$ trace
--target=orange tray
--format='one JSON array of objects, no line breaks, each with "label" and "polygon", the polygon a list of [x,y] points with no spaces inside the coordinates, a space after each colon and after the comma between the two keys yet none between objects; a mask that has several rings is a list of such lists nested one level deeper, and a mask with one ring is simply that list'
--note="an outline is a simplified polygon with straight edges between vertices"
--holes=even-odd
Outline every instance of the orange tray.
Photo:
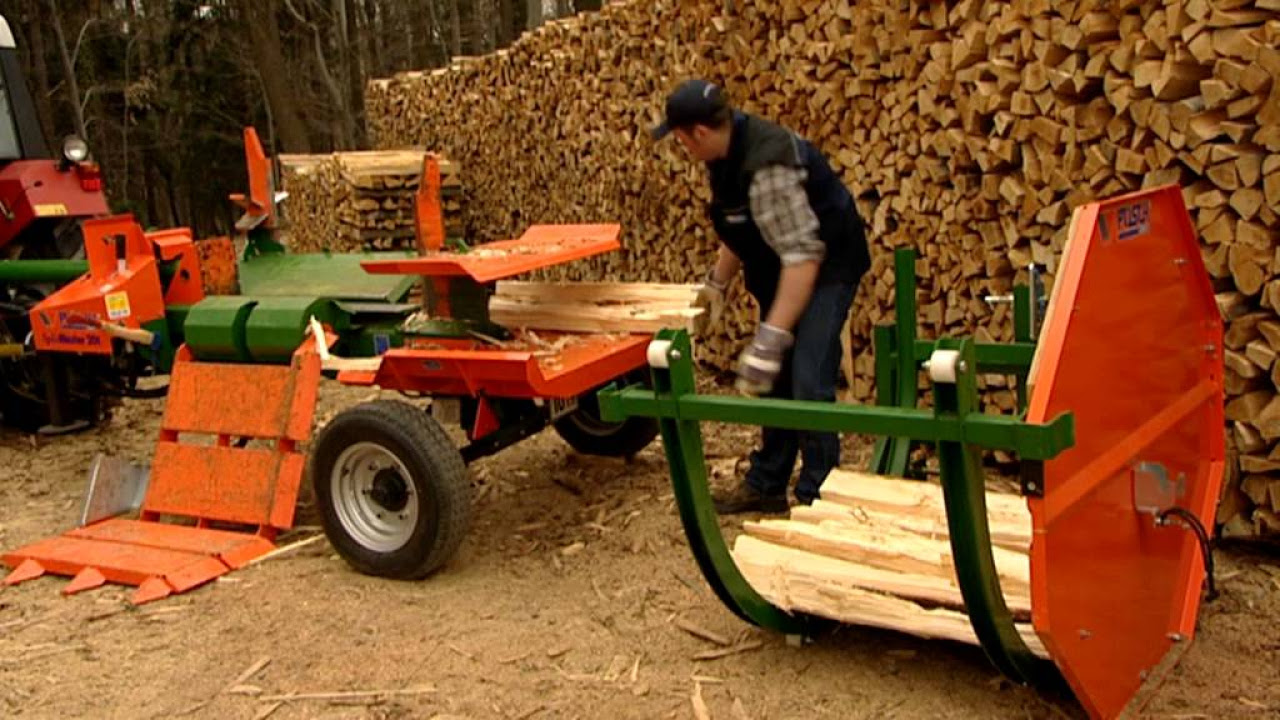
[{"label": "orange tray", "polygon": [[367,273],[435,276],[469,276],[479,283],[486,283],[540,269],[620,249],[621,226],[617,224],[586,224],[582,225],[533,225],[520,238],[482,244],[466,252],[433,252],[418,258],[363,261],[361,265]]},{"label": "orange tray", "polygon": [[540,344],[529,343],[527,336],[518,333],[506,348],[496,348],[478,341],[441,339],[419,340],[417,346],[393,349],[383,354],[377,370],[344,371],[337,377],[342,383],[352,385],[376,385],[384,388],[438,395],[532,398],[569,398],[587,392],[646,364],[646,348],[652,337],[648,335],[539,334]]}]

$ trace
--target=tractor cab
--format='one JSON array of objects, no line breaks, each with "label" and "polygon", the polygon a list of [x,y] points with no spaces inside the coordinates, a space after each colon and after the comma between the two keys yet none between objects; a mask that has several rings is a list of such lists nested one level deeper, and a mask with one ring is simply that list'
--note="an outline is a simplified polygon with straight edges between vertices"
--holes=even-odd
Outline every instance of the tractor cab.
[{"label": "tractor cab", "polygon": [[45,140],[26,81],[12,31],[6,19],[0,15],[0,257],[65,257],[79,252],[79,235],[73,231],[77,219],[108,214],[99,167],[92,161],[87,144],[81,137],[69,136],[63,141],[60,157],[54,157]]}]

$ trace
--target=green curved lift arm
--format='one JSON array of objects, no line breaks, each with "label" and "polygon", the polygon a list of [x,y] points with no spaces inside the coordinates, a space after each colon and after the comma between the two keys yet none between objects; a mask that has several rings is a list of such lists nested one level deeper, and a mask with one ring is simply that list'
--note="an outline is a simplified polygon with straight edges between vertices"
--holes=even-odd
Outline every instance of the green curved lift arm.
[{"label": "green curved lift arm", "polygon": [[708,486],[699,422],[717,422],[897,437],[937,444],[952,548],[960,587],[973,628],[987,656],[1000,671],[1019,683],[1037,683],[1058,677],[1053,665],[1036,657],[1025,645],[1005,604],[994,564],[985,504],[985,485],[978,454],[979,446],[1016,452],[1024,462],[1052,459],[1074,443],[1073,418],[1068,412],[1043,425],[1025,423],[1012,416],[987,415],[979,411],[975,380],[976,351],[970,340],[940,340],[937,348],[958,350],[961,360],[954,383],[935,382],[933,410],[695,394],[691,345],[686,331],[663,330],[655,341],[666,342],[664,367],[653,367],[653,391],[638,387],[601,391],[598,396],[602,419],[614,422],[633,416],[658,417],[680,515],[692,551],[706,579],[721,600],[745,621],[791,634],[802,634],[819,619],[783,612],[755,593],[737,568],[720,531]]},{"label": "green curved lift arm", "polygon": [[[709,488],[701,431],[698,420],[681,418],[675,405],[672,415],[658,415],[661,435],[672,476],[673,489],[682,523],[695,559],[714,592],[729,609],[745,621],[779,632],[796,635],[807,634],[816,621],[804,616],[789,614],[774,606],[756,592],[744,578],[734,562],[719,526]],[[676,398],[696,393],[692,365],[688,360],[692,352],[688,334],[673,335],[665,332],[659,337],[673,341],[668,353],[671,369],[654,368],[652,374],[654,391],[649,395]],[[606,402],[606,396],[601,395],[601,403]]]}]

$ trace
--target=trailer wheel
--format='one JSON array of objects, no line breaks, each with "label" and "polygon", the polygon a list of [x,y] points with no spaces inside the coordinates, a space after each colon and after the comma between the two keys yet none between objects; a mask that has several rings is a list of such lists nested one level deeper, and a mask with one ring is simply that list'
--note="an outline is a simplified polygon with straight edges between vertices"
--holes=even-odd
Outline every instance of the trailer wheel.
[{"label": "trailer wheel", "polygon": [[358,572],[381,577],[415,580],[425,578],[443,566],[456,552],[470,525],[472,490],[461,455],[437,422],[412,404],[396,401],[377,401],[359,405],[337,415],[317,436],[312,454],[310,473],[324,532],[341,557]]},{"label": "trailer wheel", "polygon": [[[596,390],[579,396],[577,409],[554,422],[555,431],[576,451],[586,455],[613,457],[630,457],[648,446],[659,433],[659,428],[656,418],[631,417],[621,422],[607,422],[601,419]],[[637,373],[622,379],[624,383],[648,382],[647,373]]]}]

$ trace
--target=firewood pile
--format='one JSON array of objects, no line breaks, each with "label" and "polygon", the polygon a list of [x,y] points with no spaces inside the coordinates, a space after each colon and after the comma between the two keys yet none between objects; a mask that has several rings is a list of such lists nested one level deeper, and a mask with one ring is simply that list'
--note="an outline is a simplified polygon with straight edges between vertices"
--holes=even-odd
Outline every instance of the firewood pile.
[{"label": "firewood pile", "polygon": [[[622,222],[626,251],[545,274],[551,279],[697,283],[712,261],[716,238],[705,217],[705,173],[672,142],[653,144],[646,132],[659,118],[664,95],[682,78],[697,74],[722,83],[741,106],[789,126],[819,145],[855,194],[870,228],[874,266],[860,289],[851,326],[854,361],[853,399],[873,398],[871,327],[893,319],[892,248],[917,248],[921,336],[976,334],[983,339],[1012,340],[1011,307],[983,301],[1025,281],[1028,263],[1043,264],[1051,287],[1074,206],[1144,187],[1174,183],[1183,187],[1229,327],[1227,369],[1229,435],[1240,479],[1229,486],[1219,519],[1233,535],[1280,529],[1280,370],[1274,360],[1280,344],[1280,100],[1280,0],[1118,0],[892,3],[881,0],[785,0],[770,4],[659,0],[612,2],[601,11],[547,24],[494,55],[460,59],[448,68],[375,80],[366,89],[371,131],[382,148],[421,144],[460,162],[473,195],[464,211],[477,240],[514,237],[531,222]],[[755,326],[755,310],[738,285],[722,333],[701,340],[699,361],[727,370]],[[985,402],[1007,411],[1014,399],[1002,380],[993,377]]]},{"label": "firewood pile", "polygon": [[[345,252],[415,249],[415,195],[419,187],[425,154],[423,150],[402,150],[355,151],[316,155],[282,154],[279,158],[282,169],[282,189],[290,194],[283,206],[288,225],[287,237],[294,252]],[[461,239],[464,234],[461,211],[463,197],[457,165],[446,160],[441,162],[441,200],[448,237]]]}]

